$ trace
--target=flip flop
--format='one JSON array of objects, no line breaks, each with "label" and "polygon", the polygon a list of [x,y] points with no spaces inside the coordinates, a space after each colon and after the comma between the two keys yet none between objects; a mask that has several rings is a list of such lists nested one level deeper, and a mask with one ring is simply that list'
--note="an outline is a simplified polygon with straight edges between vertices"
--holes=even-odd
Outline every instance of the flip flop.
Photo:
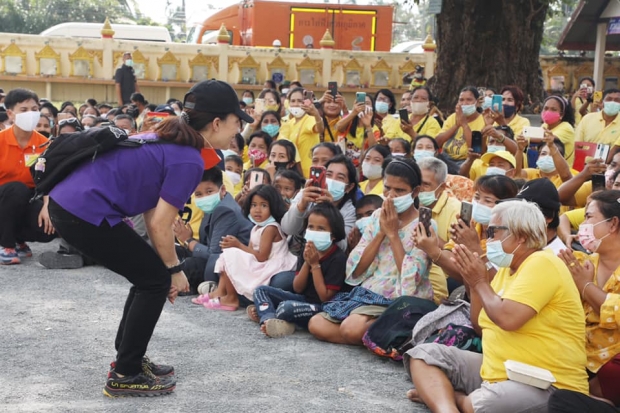
[{"label": "flip flop", "polygon": [[256,323],[259,323],[260,319],[256,311],[256,306],[254,305],[249,305],[246,309],[246,313],[247,315],[250,320]]},{"label": "flip flop", "polygon": [[224,311],[235,311],[239,308],[237,307],[222,305],[220,302],[219,298],[215,298],[203,304],[204,307],[208,309]]},{"label": "flip flop", "polygon": [[212,300],[209,296],[208,294],[202,294],[197,297],[192,299],[191,301],[193,304],[202,305],[203,305],[211,300]]},{"label": "flip flop", "polygon": [[269,319],[263,323],[265,326],[265,330],[268,337],[275,338],[279,338],[287,336],[293,334],[295,331],[295,324],[283,320],[275,319]]}]

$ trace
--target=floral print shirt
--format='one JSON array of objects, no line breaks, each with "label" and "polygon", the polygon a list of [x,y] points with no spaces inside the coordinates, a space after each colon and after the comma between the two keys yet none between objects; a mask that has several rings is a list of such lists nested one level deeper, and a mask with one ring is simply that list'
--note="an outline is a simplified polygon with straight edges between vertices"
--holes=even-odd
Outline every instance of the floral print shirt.
[{"label": "floral print shirt", "polygon": [[405,254],[400,273],[396,266],[391,247],[387,236],[382,242],[376,256],[365,272],[358,276],[353,276],[354,271],[359,263],[366,247],[379,234],[379,217],[380,209],[373,213],[372,219],[367,226],[360,241],[351,253],[348,259],[346,269],[346,283],[351,285],[360,286],[390,299],[394,299],[403,296],[413,296],[424,299],[433,300],[433,290],[429,275],[431,264],[430,258],[421,250],[414,246],[413,236],[414,230],[418,223],[418,218],[399,230],[399,236],[404,248]]}]

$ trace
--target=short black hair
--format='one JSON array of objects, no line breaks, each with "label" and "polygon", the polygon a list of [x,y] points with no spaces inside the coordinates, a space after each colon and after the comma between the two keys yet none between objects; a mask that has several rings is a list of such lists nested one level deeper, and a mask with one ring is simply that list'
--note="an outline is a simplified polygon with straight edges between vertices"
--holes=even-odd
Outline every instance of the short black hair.
[{"label": "short black hair", "polygon": [[300,190],[302,187],[304,182],[304,178],[300,174],[294,170],[290,169],[281,169],[276,172],[274,180],[280,177],[287,179],[292,180],[296,191]]},{"label": "short black hair", "polygon": [[292,142],[285,139],[278,139],[280,140],[273,141],[269,147],[269,153],[270,155],[271,151],[274,146],[281,146],[285,148],[289,161],[287,162],[295,162],[296,160],[296,150],[295,146]]},{"label": "short black hair", "polygon": [[608,88],[610,89],[606,89],[603,93],[603,100],[608,94],[615,93],[620,93],[620,89],[614,88]]},{"label": "short black hair", "polygon": [[402,138],[394,138],[389,141],[391,142],[397,142],[401,144],[404,147],[406,156],[411,154],[411,143],[408,141]]},{"label": "short black hair", "polygon": [[474,189],[483,191],[492,194],[500,200],[517,197],[516,196],[519,190],[518,186],[513,179],[503,175],[484,175],[477,179],[474,184]]},{"label": "short black hair", "polygon": [[378,144],[376,144],[367,149],[365,153],[367,154],[372,151],[375,151],[379,153],[384,159],[384,160],[390,157],[391,153],[388,147],[384,145]]},{"label": "short black hair", "polygon": [[396,102],[395,97],[392,91],[388,89],[380,89],[375,96],[375,100],[377,99],[376,98],[379,94],[383,94],[385,96],[390,100],[391,106],[388,112],[388,113],[393,114],[396,112]]},{"label": "short black hair", "polygon": [[620,219],[620,190],[604,190],[595,192],[590,195],[590,201],[596,201],[599,210],[605,219],[611,219],[615,217]]},{"label": "short black hair", "polygon": [[47,108],[51,113],[53,117],[57,117],[59,111],[53,104],[49,102],[42,103],[40,109]]},{"label": "short black hair", "polygon": [[323,142],[316,145],[311,149],[311,154],[309,155],[312,155],[315,150],[322,147],[327,149],[331,151],[334,155],[334,156],[338,155],[342,155],[343,153],[340,147],[340,146],[330,142]]},{"label": "short black hair", "polygon": [[346,238],[346,233],[344,219],[341,212],[333,205],[329,203],[316,203],[309,211],[304,221],[304,232],[308,225],[309,217],[314,214],[326,218],[329,223],[332,237],[336,243]]},{"label": "short black hair", "polygon": [[130,97],[130,101],[134,102],[134,101],[147,106],[148,102],[142,94],[138,92],[133,92]]},{"label": "short black hair", "polygon": [[86,100],[86,103],[91,106],[94,107],[97,105],[97,101],[93,98],[90,98]]},{"label": "short black hair", "polygon": [[354,185],[352,189],[347,193],[343,197],[339,203],[340,207],[344,205],[349,199],[355,207],[356,203],[357,193],[359,187],[357,170],[356,169],[350,158],[349,158],[344,155],[337,155],[328,161],[324,168],[328,169],[330,165],[335,164],[342,164],[346,166],[349,183]]},{"label": "short black hair", "polygon": [[6,109],[12,110],[17,104],[33,99],[38,105],[39,99],[36,93],[31,90],[22,88],[16,88],[9,91],[4,100],[4,104]]},{"label": "short black hair", "polygon": [[226,156],[225,161],[226,162],[230,161],[235,163],[236,164],[241,167],[243,167],[243,159],[239,156],[235,154],[236,155],[230,155]]},{"label": "short black hair", "polygon": [[245,140],[241,134],[240,133],[236,133],[238,134],[235,134],[234,138],[238,148],[241,152],[243,152],[245,147]]},{"label": "short black hair", "polygon": [[438,144],[434,138],[429,135],[418,135],[414,142],[413,147],[414,149],[416,145],[417,147],[417,142],[423,139],[427,139],[431,141],[432,142],[436,152],[437,151],[440,149]]},{"label": "short black hair", "polygon": [[253,198],[257,195],[268,201],[271,215],[279,224],[287,210],[284,201],[278,191],[273,186],[269,185],[261,184],[252,189],[246,198],[244,203],[243,210],[245,217],[249,216]]},{"label": "short black hair", "polygon": [[213,182],[216,186],[221,187],[223,183],[223,175],[222,170],[217,167],[214,167],[203,171],[201,182]]},{"label": "short black hair", "polygon": [[64,109],[70,106],[74,108],[75,108],[75,105],[70,101],[66,101],[62,103],[61,106],[60,110],[61,112],[65,110]]},{"label": "short black hair", "polygon": [[379,195],[369,194],[370,195],[365,195],[360,199],[357,202],[356,208],[359,209],[359,208],[363,208],[367,206],[373,206],[377,208],[377,209],[382,207],[383,202],[383,198]]},{"label": "short black hair", "polygon": [[[563,142],[561,142],[558,138],[554,139],[554,143],[561,155],[562,155],[563,158],[565,154],[565,146]],[[537,151],[539,152],[548,144],[545,142],[540,142],[537,146]]]},{"label": "short black hair", "polygon": [[244,184],[246,184],[250,177],[252,172],[256,171],[260,172],[266,176],[267,180],[267,184],[271,184],[272,183],[270,174],[264,169],[256,167],[254,167],[244,171],[244,176],[243,180]]},{"label": "short black hair", "polygon": [[263,139],[268,149],[270,147],[273,139],[272,138],[269,134],[263,131],[259,130],[251,134],[247,142],[248,146],[248,148],[254,138],[259,138]]}]

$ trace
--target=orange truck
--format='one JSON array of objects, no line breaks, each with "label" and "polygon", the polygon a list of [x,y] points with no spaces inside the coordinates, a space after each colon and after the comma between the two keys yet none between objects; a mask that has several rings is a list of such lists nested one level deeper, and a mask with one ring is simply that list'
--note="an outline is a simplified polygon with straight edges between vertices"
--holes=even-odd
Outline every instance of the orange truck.
[{"label": "orange truck", "polygon": [[217,35],[223,22],[231,38],[230,45],[272,47],[277,39],[283,48],[320,48],[319,42],[328,28],[336,44],[336,49],[347,50],[378,51],[389,51],[391,47],[392,26],[394,10],[393,6],[369,6],[316,3],[283,2],[259,0],[243,0],[240,4],[227,7],[212,15],[203,22],[194,26],[188,34],[188,43],[209,44],[217,42]]}]

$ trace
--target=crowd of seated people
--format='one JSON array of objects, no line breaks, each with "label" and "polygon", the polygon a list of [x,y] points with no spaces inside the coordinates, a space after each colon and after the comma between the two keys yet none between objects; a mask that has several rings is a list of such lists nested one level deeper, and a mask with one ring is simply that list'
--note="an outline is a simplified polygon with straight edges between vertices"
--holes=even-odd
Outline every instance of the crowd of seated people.
[{"label": "crowd of seated people", "polygon": [[[482,89],[471,86],[462,88],[453,112],[445,118],[434,106],[435,98],[425,85],[408,90],[399,105],[389,88],[366,94],[365,101],[349,105],[341,94],[306,89],[299,83],[282,90],[269,87],[256,94],[245,90],[240,104],[254,122],[244,122],[225,139],[221,133],[204,138],[220,157],[217,166],[204,170],[201,181],[173,224],[177,255],[190,286],[191,303],[210,311],[236,311],[244,307],[249,319],[269,338],[283,337],[305,328],[316,339],[336,344],[367,345],[377,321],[391,316],[395,304],[429,302],[438,313],[456,302],[466,302],[467,317],[458,324],[482,341],[478,352],[430,337],[399,353],[414,387],[407,395],[414,401],[424,403],[434,412],[540,412],[606,411],[620,405],[620,244],[620,138],[614,140],[620,130],[620,89],[602,90],[602,100],[594,105],[583,87],[570,98],[550,94],[541,105],[542,137],[529,136],[530,118],[522,116],[526,98],[519,86],[507,85],[498,89],[502,105],[493,105]],[[56,136],[114,125],[131,136],[154,132],[163,118],[185,116],[184,102],[173,99],[159,105],[151,104],[139,93],[132,95],[132,104],[117,108],[91,99],[80,105],[65,101],[59,107],[24,88],[5,93],[0,111],[0,265],[17,265],[34,255],[28,243],[49,242],[59,236],[50,221],[47,197],[30,203],[35,185],[28,168],[44,149],[43,144]],[[70,269],[97,263],[61,238],[58,252],[34,253],[47,269]],[[545,390],[510,378],[504,363],[510,360],[547,370],[555,379]],[[127,215],[123,222],[148,240],[143,217]],[[576,142],[599,144],[596,156],[583,157]],[[594,87],[593,79],[585,78],[579,84]],[[399,117],[398,109],[407,110],[408,118]]]}]

